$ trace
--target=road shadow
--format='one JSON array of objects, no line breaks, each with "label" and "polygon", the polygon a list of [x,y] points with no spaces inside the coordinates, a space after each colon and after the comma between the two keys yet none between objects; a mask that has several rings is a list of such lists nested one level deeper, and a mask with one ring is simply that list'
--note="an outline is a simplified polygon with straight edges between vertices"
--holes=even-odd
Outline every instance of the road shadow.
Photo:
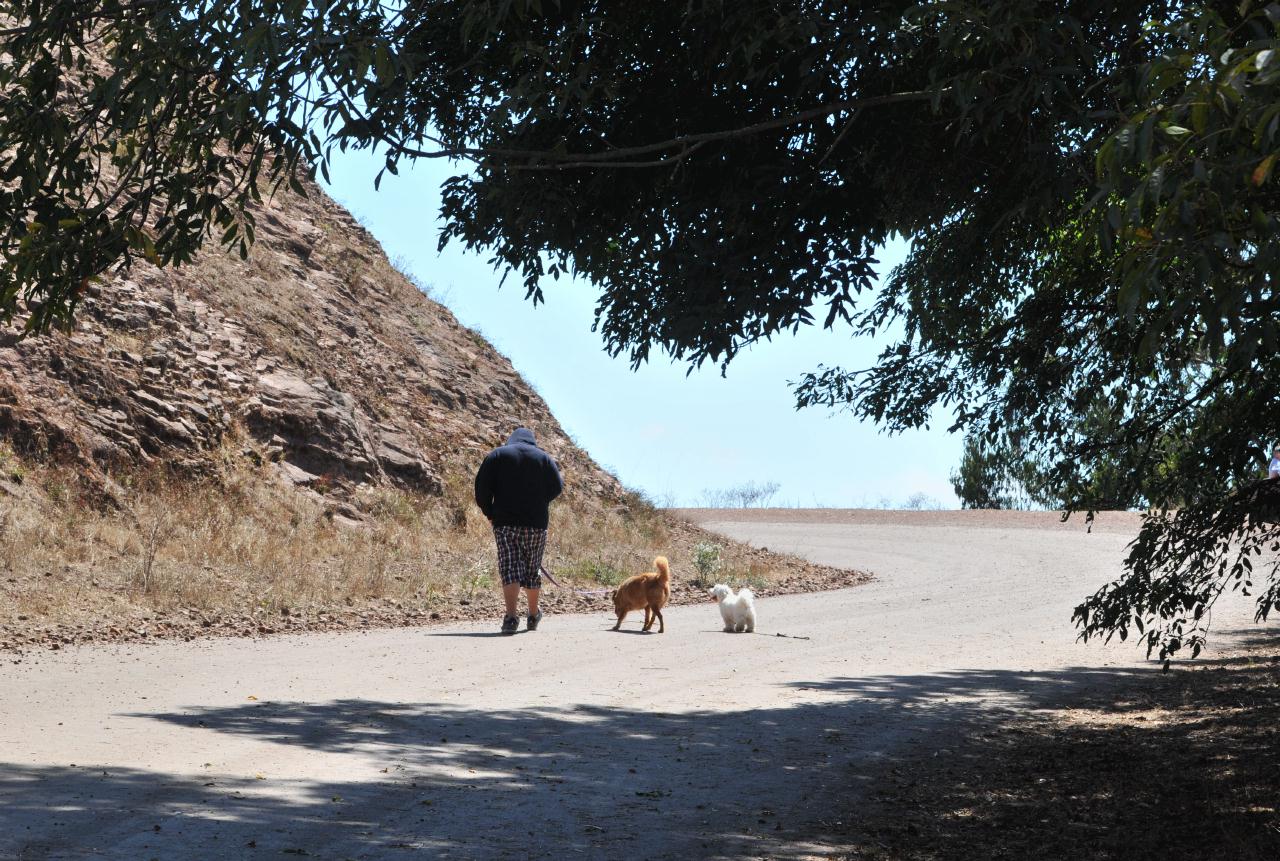
[{"label": "road shadow", "polygon": [[508,633],[500,631],[466,632],[427,632],[425,636],[432,637],[454,637],[477,638],[495,638],[513,636],[528,632],[522,629],[512,633]]},{"label": "road shadow", "polygon": [[1267,622],[1257,624],[1242,628],[1238,627],[1212,631],[1211,637],[1214,642],[1230,642],[1240,648],[1258,649],[1275,653],[1280,651],[1280,611],[1272,611],[1270,618]]},{"label": "road shadow", "polygon": [[[1253,632],[1238,644],[1249,653],[1176,665],[1172,673],[1149,673],[1120,686],[1102,686],[1073,693],[1068,685],[1042,701],[1040,711],[975,724],[949,741],[898,762],[884,772],[855,814],[823,822],[817,831],[845,848],[851,858],[884,861],[968,861],[991,858],[1087,861],[1160,861],[1180,857],[1226,861],[1273,861],[1280,856],[1280,644],[1275,632]],[[923,689],[912,679],[844,680],[829,682],[829,689],[899,697],[918,702]],[[926,693],[929,698],[964,693],[968,682],[951,680]]]},{"label": "road shadow", "polygon": [[[992,827],[1008,818],[1008,808],[1044,821],[1033,855],[1004,855],[1010,858],[1159,858],[1152,847],[1172,848],[1145,818],[1146,806],[1123,812],[1138,787],[1146,759],[1117,763],[1114,750],[1136,732],[1128,723],[1090,724],[1059,738],[1024,732],[1027,707],[1061,707],[1112,691],[1101,702],[1120,712],[1149,708],[1127,691],[1157,689],[1170,677],[1151,670],[1075,668],[1046,674],[981,670],[814,680],[782,688],[776,708],[672,713],[587,706],[482,711],[429,702],[413,704],[346,699],[318,703],[270,702],[130,715],[181,727],[197,750],[215,733],[239,736],[332,759],[356,770],[348,779],[276,782],[267,750],[259,774],[225,774],[213,766],[195,775],[0,764],[0,858],[256,858],[301,852],[323,859],[423,857],[505,857],[808,858],[816,852],[864,853],[856,857],[917,857],[868,854],[890,845],[876,817],[882,808],[889,823],[919,823],[925,799],[910,794],[957,769],[979,774],[986,759],[1038,762],[974,793],[1006,792],[1012,800],[981,820]],[[951,823],[960,802],[977,803],[961,788],[944,784],[948,810],[931,814],[932,851],[940,858],[1002,857],[970,853],[985,827]],[[1222,816],[1223,805],[1208,793],[1170,790],[1185,821],[1255,829],[1255,819]],[[1075,802],[1035,794],[1035,780],[1067,772],[1113,776],[1078,788]],[[1177,754],[1179,762],[1210,770],[1228,750],[1204,740]],[[1138,848],[1138,853],[1078,855],[1077,832],[1096,836],[1119,827],[1102,846]],[[1223,663],[1224,689],[1252,685],[1259,667]],[[1188,727],[1188,738],[1229,733],[1230,725]],[[1156,735],[1148,748],[1179,747],[1186,739]],[[1259,755],[1253,735],[1241,740],[1240,754]],[[1063,816],[1081,825],[1058,827]],[[1045,739],[1056,746],[1040,757]]]}]

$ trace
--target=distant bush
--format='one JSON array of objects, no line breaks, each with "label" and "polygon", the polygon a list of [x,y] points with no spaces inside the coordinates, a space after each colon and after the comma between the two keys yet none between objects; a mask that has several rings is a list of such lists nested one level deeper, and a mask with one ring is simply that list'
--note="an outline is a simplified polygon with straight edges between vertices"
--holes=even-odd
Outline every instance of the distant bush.
[{"label": "distant bush", "polygon": [[704,508],[737,508],[766,507],[780,489],[779,483],[770,481],[760,484],[751,481],[737,486],[724,489],[713,489],[703,490],[701,497]]},{"label": "distant bush", "polygon": [[657,508],[668,509],[677,508],[677,500],[675,495],[672,491],[668,490],[653,498],[653,503]]}]

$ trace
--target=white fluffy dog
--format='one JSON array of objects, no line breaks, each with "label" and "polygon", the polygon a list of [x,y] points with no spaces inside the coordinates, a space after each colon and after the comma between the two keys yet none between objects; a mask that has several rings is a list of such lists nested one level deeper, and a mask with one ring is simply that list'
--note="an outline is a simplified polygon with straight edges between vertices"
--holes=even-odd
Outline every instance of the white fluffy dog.
[{"label": "white fluffy dog", "polygon": [[719,607],[724,623],[724,632],[754,632],[756,617],[754,602],[754,595],[750,589],[744,587],[735,595],[731,588],[722,584],[717,584],[709,590],[709,594],[719,602]]}]

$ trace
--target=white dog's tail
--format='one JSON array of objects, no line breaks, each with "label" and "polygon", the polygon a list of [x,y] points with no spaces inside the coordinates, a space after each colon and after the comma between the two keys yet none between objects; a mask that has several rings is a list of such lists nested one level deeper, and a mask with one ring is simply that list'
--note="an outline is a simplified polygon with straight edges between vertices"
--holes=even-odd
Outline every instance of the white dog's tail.
[{"label": "white dog's tail", "polygon": [[737,596],[738,601],[746,605],[753,606],[754,602],[754,594],[751,589],[747,587],[744,587],[738,591]]}]

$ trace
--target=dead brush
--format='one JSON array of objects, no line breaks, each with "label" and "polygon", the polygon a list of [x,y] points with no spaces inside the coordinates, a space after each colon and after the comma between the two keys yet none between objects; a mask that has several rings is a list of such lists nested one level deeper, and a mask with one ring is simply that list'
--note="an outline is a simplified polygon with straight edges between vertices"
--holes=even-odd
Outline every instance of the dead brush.
[{"label": "dead brush", "polygon": [[134,514],[134,525],[138,531],[141,543],[138,583],[143,593],[151,593],[156,556],[165,543],[169,541],[173,534],[172,526],[167,515],[162,511],[151,511],[147,517]]}]

